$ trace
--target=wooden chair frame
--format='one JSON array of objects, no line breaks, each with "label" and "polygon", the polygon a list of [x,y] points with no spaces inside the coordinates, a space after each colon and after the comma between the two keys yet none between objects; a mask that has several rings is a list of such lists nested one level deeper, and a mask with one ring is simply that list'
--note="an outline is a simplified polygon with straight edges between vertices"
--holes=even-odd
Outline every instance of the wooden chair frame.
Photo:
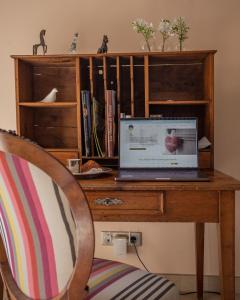
[{"label": "wooden chair frame", "polygon": [[[63,291],[57,297],[51,298],[55,300],[65,299],[78,300],[84,299],[86,295],[86,286],[91,271],[94,249],[94,232],[91,214],[84,194],[82,189],[71,173],[57,160],[51,155],[45,151],[39,146],[21,137],[16,136],[16,134],[0,130],[0,151],[13,154],[22,158],[39,168],[51,177],[62,190],[66,196],[70,206],[76,226],[77,257],[74,269],[72,275]],[[1,273],[3,281],[6,287],[11,299],[22,300],[33,299],[26,296],[18,287],[12,275],[8,262],[2,240],[0,238],[0,255]]]}]

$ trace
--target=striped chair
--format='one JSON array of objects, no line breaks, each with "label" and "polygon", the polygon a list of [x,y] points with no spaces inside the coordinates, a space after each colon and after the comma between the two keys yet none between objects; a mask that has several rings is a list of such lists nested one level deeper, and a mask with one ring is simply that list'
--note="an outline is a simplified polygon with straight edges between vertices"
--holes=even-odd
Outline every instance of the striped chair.
[{"label": "striped chair", "polygon": [[32,299],[108,300],[133,299],[156,299],[173,300],[178,299],[178,293],[175,285],[164,277],[146,272],[128,265],[113,261],[98,259],[93,259],[94,243],[94,235],[91,215],[82,189],[68,170],[49,154],[37,145],[4,131],[0,131],[0,230],[1,236],[0,251],[1,273],[4,285],[10,298],[19,300]]}]

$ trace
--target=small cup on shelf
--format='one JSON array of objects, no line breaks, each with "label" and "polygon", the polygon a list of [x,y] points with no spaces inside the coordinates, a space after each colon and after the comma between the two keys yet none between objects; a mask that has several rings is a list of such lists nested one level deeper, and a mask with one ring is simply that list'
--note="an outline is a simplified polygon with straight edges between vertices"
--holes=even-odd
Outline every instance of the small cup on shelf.
[{"label": "small cup on shelf", "polygon": [[77,174],[81,172],[81,159],[68,159],[67,162],[68,160],[68,164],[67,166],[70,171],[74,174]]}]

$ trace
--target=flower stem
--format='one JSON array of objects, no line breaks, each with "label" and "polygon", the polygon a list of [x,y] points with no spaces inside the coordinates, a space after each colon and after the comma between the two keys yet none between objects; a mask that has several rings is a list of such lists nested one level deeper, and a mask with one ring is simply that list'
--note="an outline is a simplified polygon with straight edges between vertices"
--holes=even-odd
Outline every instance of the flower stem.
[{"label": "flower stem", "polygon": [[183,45],[183,40],[181,39],[179,39],[180,47],[180,51],[182,51]]},{"label": "flower stem", "polygon": [[162,52],[166,51],[165,50],[165,42],[166,40],[163,36],[162,47]]}]

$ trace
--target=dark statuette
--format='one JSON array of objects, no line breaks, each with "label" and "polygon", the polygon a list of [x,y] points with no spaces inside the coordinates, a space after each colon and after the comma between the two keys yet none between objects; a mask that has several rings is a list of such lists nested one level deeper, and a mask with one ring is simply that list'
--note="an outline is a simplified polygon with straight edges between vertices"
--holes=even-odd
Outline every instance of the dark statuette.
[{"label": "dark statuette", "polygon": [[46,29],[45,31],[44,29],[40,31],[40,43],[38,44],[33,45],[33,55],[37,55],[38,47],[41,46],[42,46],[43,50],[43,54],[45,55],[47,51],[47,46],[45,42],[44,37],[46,33]]},{"label": "dark statuette", "polygon": [[109,40],[108,39],[107,35],[104,35],[103,38],[102,44],[100,48],[98,49],[97,53],[106,53],[108,52],[108,48],[107,44]]}]

